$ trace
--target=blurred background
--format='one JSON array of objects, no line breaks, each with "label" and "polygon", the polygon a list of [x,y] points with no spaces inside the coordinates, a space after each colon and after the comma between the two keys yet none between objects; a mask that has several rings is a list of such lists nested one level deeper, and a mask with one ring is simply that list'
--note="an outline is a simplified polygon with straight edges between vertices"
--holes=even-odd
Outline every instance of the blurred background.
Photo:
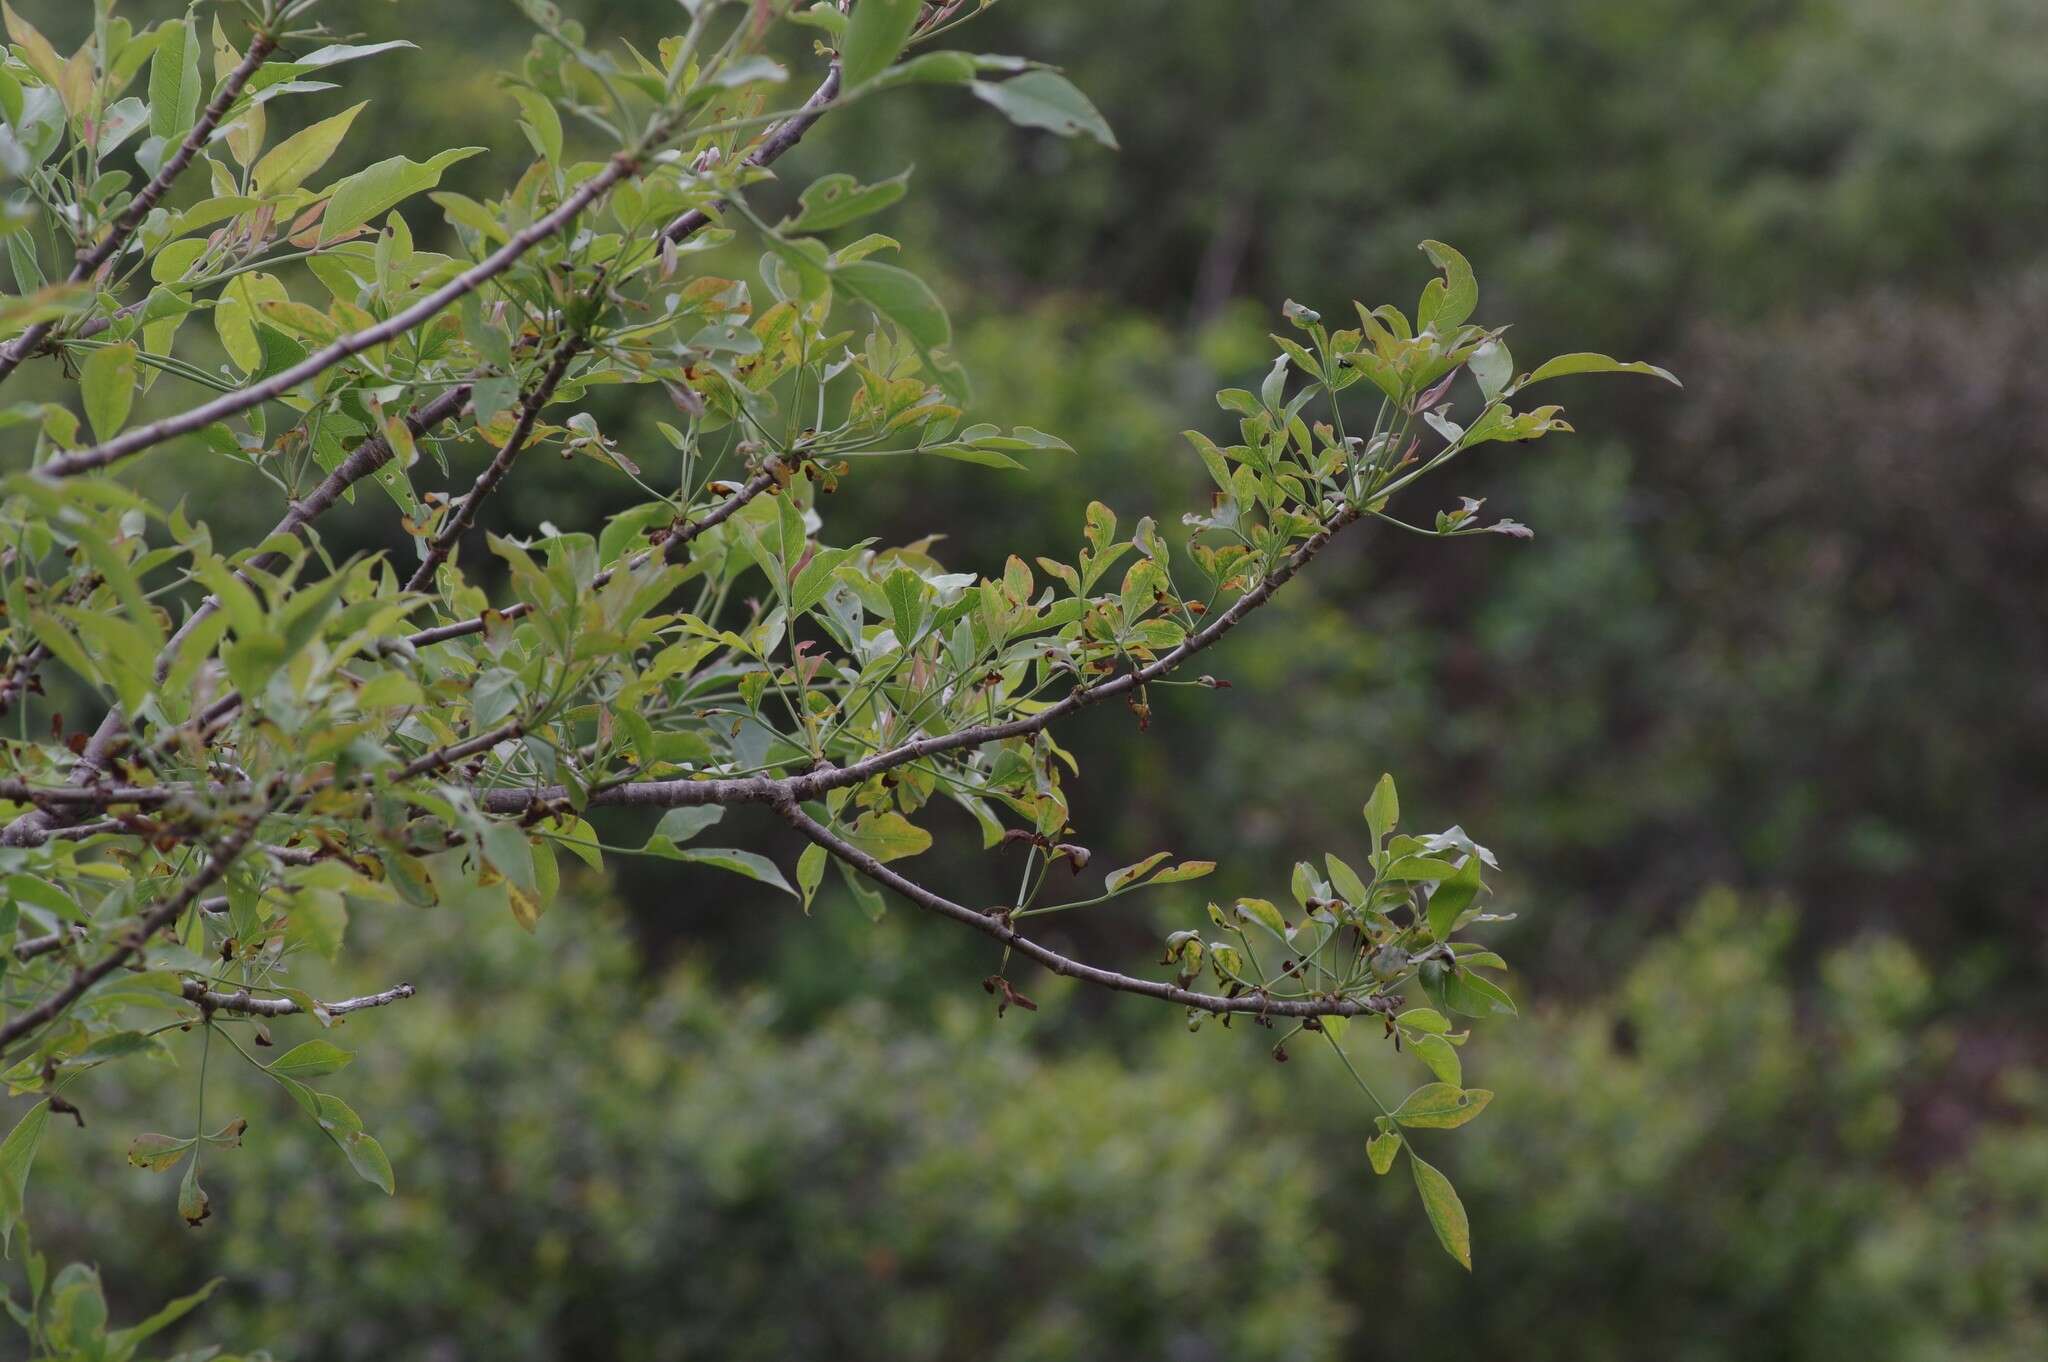
[{"label": "blurred background", "polygon": [[[400,1193],[377,1196],[269,1095],[223,1079],[208,1099],[252,1119],[246,1148],[208,1163],[215,1220],[186,1231],[167,1180],[126,1167],[125,1141],[191,1085],[120,1071],[80,1097],[92,1124],[45,1142],[30,1207],[45,1250],[97,1259],[129,1318],[219,1272],[229,1281],[185,1335],[304,1358],[1366,1359],[1448,1347],[1535,1360],[2036,1359],[2048,1354],[2048,876],[2038,864],[2048,802],[2048,9],[2037,0],[1449,0],[1427,5],[1334,5],[1305,0],[1003,0],[959,42],[1062,64],[1116,127],[1122,153],[1018,130],[958,92],[916,91],[829,117],[779,170],[786,194],[828,169],[913,174],[911,198],[881,221],[952,306],[982,418],[1054,430],[1080,452],[1020,475],[928,461],[850,480],[828,508],[834,540],[949,533],[939,553],[964,569],[1072,547],[1088,500],[1174,524],[1208,487],[1178,431],[1226,429],[1210,393],[1263,372],[1283,299],[1340,315],[1354,298],[1413,306],[1429,236],[1461,248],[1522,360],[1580,348],[1669,365],[1687,387],[1587,378],[1556,389],[1582,434],[1491,450],[1426,496],[1470,495],[1537,529],[1533,543],[1359,534],[1211,657],[1234,689],[1164,692],[1146,734],[1120,709],[1076,727],[1078,837],[1109,867],[1163,848],[1222,861],[1208,894],[1273,893],[1295,859],[1356,848],[1372,781],[1394,771],[1412,824],[1462,824],[1496,850],[1521,1020],[1481,1024],[1466,1081],[1499,1093],[1486,1119],[1434,1147],[1472,1213],[1475,1273],[1442,1258],[1405,1178],[1373,1179],[1361,1102],[1320,1054],[1279,1067],[1255,1028],[1186,1034],[1178,1016],[1030,979],[1041,1012],[992,1015],[983,942],[895,907],[877,924],[831,892],[811,920],[745,881],[651,860],[581,879],[531,938],[438,913],[354,924],[353,983],[413,979],[422,997],[348,1026],[359,1060],[336,1084],[390,1149]],[[359,159],[478,143],[448,186],[492,194],[526,162],[494,70],[517,59],[528,30],[500,0],[328,0],[335,30],[420,41],[295,108],[309,120],[375,95],[349,141]],[[1201,902],[1164,894],[1053,920],[1062,946],[1137,971]],[[501,526],[585,525],[626,503],[577,465],[534,460],[494,503]],[[1015,864],[978,853],[965,820],[918,869],[964,902],[1001,901]],[[601,36],[667,32],[669,0],[563,3]],[[214,513],[224,475],[200,455],[160,455],[148,475]],[[631,395],[596,410],[606,432],[651,448],[653,408]],[[367,501],[329,542],[404,550]],[[222,541],[259,533],[275,509],[254,497],[214,519]],[[74,42],[87,7],[29,0],[22,11]],[[727,826],[788,862],[797,848],[736,813]]]}]

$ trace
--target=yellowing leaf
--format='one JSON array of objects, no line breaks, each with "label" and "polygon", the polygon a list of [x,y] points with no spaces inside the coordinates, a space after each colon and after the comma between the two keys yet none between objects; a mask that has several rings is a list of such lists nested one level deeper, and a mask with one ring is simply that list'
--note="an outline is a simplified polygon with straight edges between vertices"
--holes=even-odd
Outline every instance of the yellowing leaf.
[{"label": "yellowing leaf", "polygon": [[543,910],[537,893],[530,893],[509,882],[507,886],[509,903],[514,919],[521,928],[529,933],[535,932]]},{"label": "yellowing leaf", "polygon": [[1463,1090],[1448,1083],[1439,1082],[1425,1085],[1413,1091],[1393,1114],[1393,1119],[1407,1127],[1446,1129],[1458,1127],[1475,1118],[1489,1103],[1493,1095],[1489,1090]]},{"label": "yellowing leaf", "polygon": [[28,65],[50,85],[62,87],[65,63],[45,36],[29,22],[18,15],[9,4],[0,3],[0,14],[4,14],[5,27],[9,38],[22,49]]},{"label": "yellowing leaf", "polygon": [[899,813],[885,812],[865,818],[847,835],[847,840],[879,861],[885,862],[915,856],[929,849],[933,841],[930,833],[911,823]]},{"label": "yellowing leaf", "polygon": [[328,161],[338,147],[353,121],[366,105],[366,101],[299,131],[262,156],[255,164],[252,173],[257,194],[266,196],[283,193],[296,188]]},{"label": "yellowing leaf", "polygon": [[1157,852],[1139,862],[1112,871],[1105,879],[1106,892],[1114,895],[1141,878],[1170,857],[1171,852]]},{"label": "yellowing leaf", "polygon": [[1441,1172],[1414,1155],[1411,1147],[1410,1160],[1412,1172],[1427,1215],[1444,1249],[1467,1270],[1471,1271],[1470,1233],[1467,1215],[1451,1183]]},{"label": "yellowing leaf", "polygon": [[175,1138],[161,1133],[145,1132],[136,1136],[131,1142],[127,1154],[127,1161],[134,1167],[151,1171],[165,1171],[174,1166],[195,1143],[193,1138]]},{"label": "yellowing leaf", "polygon": [[1235,905],[1241,915],[1258,923],[1278,935],[1285,936],[1286,926],[1282,913],[1269,901],[1261,898],[1239,898]]}]

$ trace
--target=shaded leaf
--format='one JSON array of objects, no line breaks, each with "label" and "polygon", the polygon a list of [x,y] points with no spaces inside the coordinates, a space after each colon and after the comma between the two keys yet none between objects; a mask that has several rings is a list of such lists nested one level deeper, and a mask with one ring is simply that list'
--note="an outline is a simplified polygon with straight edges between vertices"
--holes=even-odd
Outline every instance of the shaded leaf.
[{"label": "shaded leaf", "polygon": [[1035,69],[1000,82],[975,81],[970,85],[976,96],[1001,111],[1016,125],[1046,129],[1062,136],[1085,135],[1114,150],[1118,145],[1111,129],[1091,101],[1065,77],[1051,70]]}]

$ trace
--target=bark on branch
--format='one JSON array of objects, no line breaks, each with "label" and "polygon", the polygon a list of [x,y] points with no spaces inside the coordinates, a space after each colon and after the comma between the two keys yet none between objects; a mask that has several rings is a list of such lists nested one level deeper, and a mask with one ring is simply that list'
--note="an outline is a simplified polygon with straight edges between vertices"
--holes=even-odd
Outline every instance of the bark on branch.
[{"label": "bark on branch", "polygon": [[[275,1017],[300,1014],[307,1010],[289,998],[256,998],[245,988],[229,994],[212,990],[196,979],[186,979],[182,986],[183,996],[208,1013],[219,1012],[262,1017]],[[382,992],[321,1004],[318,1009],[329,1016],[340,1016],[366,1009],[384,1006],[415,996],[417,990],[410,983],[403,983]]]}]

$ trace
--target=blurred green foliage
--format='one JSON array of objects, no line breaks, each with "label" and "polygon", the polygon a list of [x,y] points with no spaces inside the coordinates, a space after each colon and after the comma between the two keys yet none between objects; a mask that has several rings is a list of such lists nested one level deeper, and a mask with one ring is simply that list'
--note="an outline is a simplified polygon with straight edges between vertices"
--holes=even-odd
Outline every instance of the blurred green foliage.
[{"label": "blurred green foliage", "polygon": [[[1045,1040],[1035,1019],[951,1003],[911,1030],[873,1000],[850,1001],[788,1035],[773,992],[684,967],[648,975],[610,913],[565,901],[532,939],[437,912],[380,927],[359,986],[416,964],[421,992],[404,1013],[362,1014],[335,1036],[359,1057],[332,1086],[379,1120],[401,1179],[395,1200],[334,1174],[318,1136],[246,1073],[214,1071],[208,1109],[250,1118],[245,1147],[211,1156],[206,1175],[220,1214],[189,1232],[168,1211],[169,1177],[125,1167],[126,1131],[191,1096],[197,1037],[145,1082],[128,1070],[78,1094],[90,1125],[52,1129],[30,1197],[45,1252],[94,1254],[114,1292],[153,1302],[223,1272],[230,1282],[188,1329],[194,1338],[263,1339],[281,1357],[1100,1359],[1131,1357],[1333,1358],[1453,1337],[1471,1351],[1575,1362],[1680,1359],[1856,1358],[2020,1362],[2048,1343],[2048,1129],[1972,1128],[1984,1109],[2039,1116],[2048,1093],[1965,1030],[1925,1025],[1932,996],[1923,964],[1894,938],[1872,936],[1817,957],[1795,950],[1792,912],[1716,894],[1599,996],[1493,1032],[1483,1073],[1506,1112],[1436,1145],[1483,1228],[1472,1277],[1445,1269],[1402,1176],[1373,1179],[1360,1153],[1372,1127],[1317,1046],[1273,1065],[1270,1034]],[[1415,1068],[1381,1046],[1369,1077]],[[1944,1102],[1978,1108],[1959,1129],[1938,1115]],[[311,1027],[279,1024],[280,1047]]]},{"label": "blurred green foliage", "polygon": [[[402,1176],[396,1199],[366,1198],[314,1169],[331,1163],[312,1132],[237,1072],[212,1084],[209,1105],[250,1116],[245,1148],[210,1158],[206,1176],[222,1211],[200,1239],[166,1212],[167,1178],[124,1167],[119,1115],[95,1103],[84,1135],[47,1144],[34,1193],[104,1265],[111,1284],[141,1293],[220,1270],[244,1288],[200,1317],[196,1335],[264,1341],[283,1357],[759,1357],[1032,1358],[1172,1354],[1191,1345],[1271,1358],[1328,1356],[1348,1315],[1326,1282],[1340,1240],[1318,1217],[1311,1145],[1300,1136],[1268,1131],[1257,1158],[1230,1105],[1205,1095],[1190,1046],[1174,1068],[1144,1072],[1107,1052],[1036,1058],[1020,1026],[992,1027],[985,1009],[956,1002],[909,1034],[875,1001],[850,1002],[795,1039],[778,1033],[775,996],[686,968],[648,978],[614,915],[565,902],[535,939],[440,911],[388,929],[368,968],[414,967],[422,993],[405,1014],[355,1021],[334,1037],[359,1052],[344,1086],[361,1103],[401,1102],[408,1114],[388,1145]],[[186,1044],[179,1071],[112,1100],[174,1105],[196,1080],[196,1045]]]}]

